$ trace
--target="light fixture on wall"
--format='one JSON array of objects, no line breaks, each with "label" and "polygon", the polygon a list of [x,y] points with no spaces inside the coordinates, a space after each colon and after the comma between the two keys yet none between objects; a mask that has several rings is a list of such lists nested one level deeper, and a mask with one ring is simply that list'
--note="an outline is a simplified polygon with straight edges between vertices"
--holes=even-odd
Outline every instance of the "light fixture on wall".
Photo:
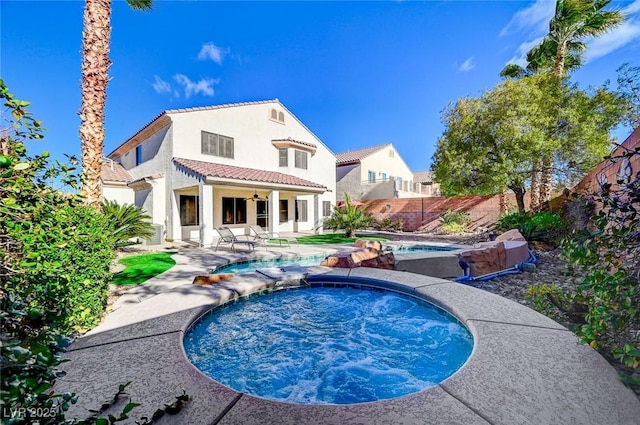
[{"label": "light fixture on wall", "polygon": [[386,204],[385,207],[386,210],[389,211],[390,211],[391,208],[391,204]]}]

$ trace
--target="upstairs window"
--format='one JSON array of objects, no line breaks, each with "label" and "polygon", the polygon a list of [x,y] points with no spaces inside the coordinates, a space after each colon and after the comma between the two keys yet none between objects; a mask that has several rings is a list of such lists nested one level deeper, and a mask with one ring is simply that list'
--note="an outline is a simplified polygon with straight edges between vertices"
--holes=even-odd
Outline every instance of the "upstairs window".
[{"label": "upstairs window", "polygon": [[137,147],[136,145],[136,166],[141,164],[143,162],[143,158],[142,145],[138,145]]},{"label": "upstairs window", "polygon": [[274,108],[272,108],[269,113],[269,119],[276,122],[284,124],[285,118],[283,111],[279,111]]},{"label": "upstairs window", "polygon": [[282,167],[288,167],[288,149],[286,148],[280,148],[278,149],[279,157],[279,166]]},{"label": "upstairs window", "polygon": [[307,152],[302,151],[298,150],[295,150],[295,166],[296,168],[307,169]]},{"label": "upstairs window", "polygon": [[201,133],[201,141],[202,153],[205,154],[234,159],[234,139],[230,137],[203,131]]},{"label": "upstairs window", "polygon": [[375,171],[370,171],[372,170],[368,171],[368,182],[371,183],[375,183],[376,179],[376,175]]},{"label": "upstairs window", "polygon": [[383,181],[387,181],[387,175],[386,173],[382,173],[381,176],[381,180]]},{"label": "upstairs window", "polygon": [[388,154],[388,155],[390,158],[394,158],[395,157],[395,153],[393,149],[389,149]]}]

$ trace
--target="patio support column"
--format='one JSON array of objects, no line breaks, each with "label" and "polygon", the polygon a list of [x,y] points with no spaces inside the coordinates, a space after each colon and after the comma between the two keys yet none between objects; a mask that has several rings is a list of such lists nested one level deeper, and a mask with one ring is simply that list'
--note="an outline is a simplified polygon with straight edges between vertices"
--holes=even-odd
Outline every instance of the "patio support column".
[{"label": "patio support column", "polygon": [[320,209],[321,207],[318,194],[314,194],[313,196],[314,212],[314,233],[317,234],[323,234],[323,223],[321,218],[320,217]]},{"label": "patio support column", "polygon": [[200,235],[200,246],[212,246],[214,238],[213,206],[213,186],[202,183],[199,186],[199,199]]},{"label": "patio support column", "polygon": [[269,224],[268,222],[270,232],[279,232],[279,190],[274,190],[269,194],[268,201],[268,212]]}]

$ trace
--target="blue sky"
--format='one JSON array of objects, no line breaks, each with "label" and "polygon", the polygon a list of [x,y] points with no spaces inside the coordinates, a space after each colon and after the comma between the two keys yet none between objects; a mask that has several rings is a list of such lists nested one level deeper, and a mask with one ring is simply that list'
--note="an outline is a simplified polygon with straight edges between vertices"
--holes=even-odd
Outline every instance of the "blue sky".
[{"label": "blue sky", "polygon": [[[111,76],[107,97],[105,154],[114,149],[162,111],[169,109],[277,98],[304,123],[335,153],[392,142],[413,171],[429,169],[437,140],[444,130],[439,114],[447,104],[465,96],[476,96],[500,83],[499,71],[509,62],[521,62],[527,51],[547,32],[556,1],[403,1],[273,2],[155,1],[152,12],[132,11],[123,0],[114,0],[112,17]],[[80,60],[83,1],[1,1],[0,6],[0,75],[18,98],[32,101],[31,110],[47,129],[45,140],[34,145],[32,153],[48,150],[57,159],[64,153],[79,155]],[[616,88],[616,69],[626,62],[640,67],[640,1],[614,1],[611,7],[626,10],[629,19],[623,26],[599,39],[589,42],[585,65],[571,77],[583,87],[602,85],[608,78]],[[620,129],[615,135],[624,139],[629,129]]]}]

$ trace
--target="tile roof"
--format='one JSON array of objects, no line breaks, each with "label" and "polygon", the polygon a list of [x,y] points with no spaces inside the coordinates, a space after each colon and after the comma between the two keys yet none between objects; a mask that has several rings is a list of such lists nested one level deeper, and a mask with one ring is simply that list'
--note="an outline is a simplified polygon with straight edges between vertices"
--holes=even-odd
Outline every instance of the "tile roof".
[{"label": "tile roof", "polygon": [[102,181],[117,182],[121,182],[128,183],[134,180],[133,179],[126,169],[119,163],[112,161],[103,162],[101,172],[101,177]]},{"label": "tile roof", "polygon": [[357,162],[366,157],[386,147],[392,146],[388,143],[383,145],[372,147],[365,148],[357,150],[349,151],[342,153],[336,154],[336,163],[339,165],[348,163]]},{"label": "tile roof", "polygon": [[433,183],[433,172],[431,171],[419,171],[413,173],[414,178],[413,179],[415,183]]},{"label": "tile roof", "polygon": [[277,172],[268,171],[242,167],[212,163],[194,160],[179,158],[172,158],[174,163],[192,172],[204,177],[214,177],[240,180],[282,184],[318,188],[326,188],[326,186],[297,177]]},{"label": "tile roof", "polygon": [[295,140],[290,137],[282,139],[272,139],[272,142],[289,142],[298,144],[310,147],[314,149],[317,149],[317,145],[316,145],[312,143],[303,141]]}]

